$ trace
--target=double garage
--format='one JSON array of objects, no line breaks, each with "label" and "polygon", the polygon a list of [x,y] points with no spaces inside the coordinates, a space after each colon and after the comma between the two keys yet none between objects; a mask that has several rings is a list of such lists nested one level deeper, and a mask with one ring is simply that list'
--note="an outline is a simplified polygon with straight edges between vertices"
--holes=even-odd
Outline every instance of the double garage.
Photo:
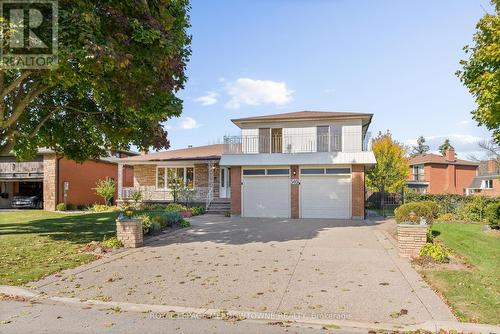
[{"label": "double garage", "polygon": [[288,218],[292,216],[292,187],[298,186],[299,191],[298,208],[300,218],[320,218],[351,219],[352,191],[351,169],[347,167],[317,167],[301,166],[298,170],[298,176],[293,174],[290,168],[277,167],[273,168],[242,168],[242,184],[241,188],[242,202],[242,217],[279,217]]}]

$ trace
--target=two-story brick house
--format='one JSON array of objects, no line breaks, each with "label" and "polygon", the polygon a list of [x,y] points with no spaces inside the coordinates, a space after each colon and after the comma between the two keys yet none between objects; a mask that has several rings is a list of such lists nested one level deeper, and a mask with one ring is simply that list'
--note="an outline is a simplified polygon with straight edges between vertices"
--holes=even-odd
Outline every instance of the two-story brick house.
[{"label": "two-story brick house", "polygon": [[367,149],[368,139],[367,131],[373,114],[356,113],[303,111],[281,114],[235,119],[231,121],[241,129],[241,135],[225,137],[223,145],[213,145],[149,154],[145,156],[122,159],[122,165],[134,165],[134,187],[120,190],[123,199],[130,198],[131,191],[141,189],[146,201],[172,201],[172,192],[169,185],[175,177],[181,177],[185,183],[197,190],[198,202],[204,202],[209,206],[213,202],[229,201],[231,214],[246,217],[325,218],[352,219],[364,217],[365,168],[376,163],[373,153]]},{"label": "two-story brick house", "polygon": [[456,158],[455,150],[452,148],[445,152],[445,156],[430,153],[415,155],[409,159],[409,164],[410,168],[407,183],[408,188],[419,193],[438,194],[465,194],[465,190],[476,176],[478,172],[479,163]]}]

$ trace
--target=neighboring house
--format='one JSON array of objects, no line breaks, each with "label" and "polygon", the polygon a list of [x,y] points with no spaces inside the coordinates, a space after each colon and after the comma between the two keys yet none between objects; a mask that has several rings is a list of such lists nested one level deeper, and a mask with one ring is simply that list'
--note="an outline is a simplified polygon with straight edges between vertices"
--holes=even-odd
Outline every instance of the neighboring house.
[{"label": "neighboring house", "polygon": [[456,159],[455,149],[450,149],[445,152],[445,156],[434,154],[421,154],[413,156],[409,160],[410,169],[407,184],[408,188],[419,193],[438,194],[464,194],[465,190],[476,176],[478,171],[478,163],[466,160]]},{"label": "neighboring house", "polygon": [[197,202],[205,202],[208,207],[213,201],[229,198],[231,214],[247,217],[317,218],[364,219],[365,188],[364,183],[365,169],[377,163],[373,153],[367,149],[368,138],[367,131],[373,114],[358,113],[324,112],[304,111],[231,120],[241,129],[241,136],[224,137],[224,145],[214,145],[170,151],[123,159],[121,164],[134,166],[134,187],[121,189],[122,199],[130,199],[132,191],[141,190],[145,201],[171,201],[173,197],[170,185],[174,177],[181,176],[185,183],[197,190]]},{"label": "neighboring house", "polygon": [[490,160],[483,163],[481,163],[479,173],[472,181],[466,189],[466,194],[471,195],[479,194],[493,197],[500,196],[500,167],[497,161],[493,160]]},{"label": "neighboring house", "polygon": [[[37,196],[41,199],[44,210],[55,210],[57,203],[63,203],[79,205],[90,205],[96,203],[102,203],[102,198],[97,195],[94,189],[97,181],[108,177],[117,180],[117,165],[116,160],[123,157],[138,154],[124,151],[113,151],[109,157],[96,160],[89,160],[82,163],[78,163],[55,154],[52,150],[41,149],[33,160],[21,162],[16,161],[15,155],[8,155],[0,156],[0,208],[10,208],[13,196]],[[130,186],[133,182],[133,170],[129,168],[124,171],[123,183]]]},{"label": "neighboring house", "polygon": [[193,201],[207,206],[214,201],[227,199],[230,195],[230,182],[228,170],[224,168],[220,169],[219,164],[223,150],[222,144],[204,146],[146,154],[120,159],[118,181],[122,178],[123,166],[132,166],[134,171],[133,184],[127,187],[119,188],[120,200],[130,200],[133,192],[140,191],[144,202],[166,203],[174,200],[172,185],[176,180],[180,179],[190,188],[195,190]]}]

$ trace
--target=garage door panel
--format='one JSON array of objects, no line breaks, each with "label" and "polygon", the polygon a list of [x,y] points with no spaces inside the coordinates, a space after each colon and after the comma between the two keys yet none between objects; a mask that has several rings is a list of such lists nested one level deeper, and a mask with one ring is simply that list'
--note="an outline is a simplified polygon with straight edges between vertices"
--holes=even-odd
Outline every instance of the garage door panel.
[{"label": "garage door panel", "polygon": [[342,176],[303,176],[301,179],[301,218],[329,218],[346,219],[350,218],[351,196],[351,182],[350,177]]},{"label": "garage door panel", "polygon": [[278,177],[264,176],[262,177],[245,177],[243,180],[242,192],[243,212],[243,216],[248,217],[289,217],[290,207],[290,202],[289,177]]}]

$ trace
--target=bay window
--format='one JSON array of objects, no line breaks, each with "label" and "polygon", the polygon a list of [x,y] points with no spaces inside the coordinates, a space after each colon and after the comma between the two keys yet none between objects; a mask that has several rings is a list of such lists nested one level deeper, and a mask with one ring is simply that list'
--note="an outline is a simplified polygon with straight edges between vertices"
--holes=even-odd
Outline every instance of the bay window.
[{"label": "bay window", "polygon": [[158,190],[168,190],[172,188],[175,183],[180,181],[186,186],[190,188],[194,188],[194,167],[157,167],[157,180],[156,184]]}]

